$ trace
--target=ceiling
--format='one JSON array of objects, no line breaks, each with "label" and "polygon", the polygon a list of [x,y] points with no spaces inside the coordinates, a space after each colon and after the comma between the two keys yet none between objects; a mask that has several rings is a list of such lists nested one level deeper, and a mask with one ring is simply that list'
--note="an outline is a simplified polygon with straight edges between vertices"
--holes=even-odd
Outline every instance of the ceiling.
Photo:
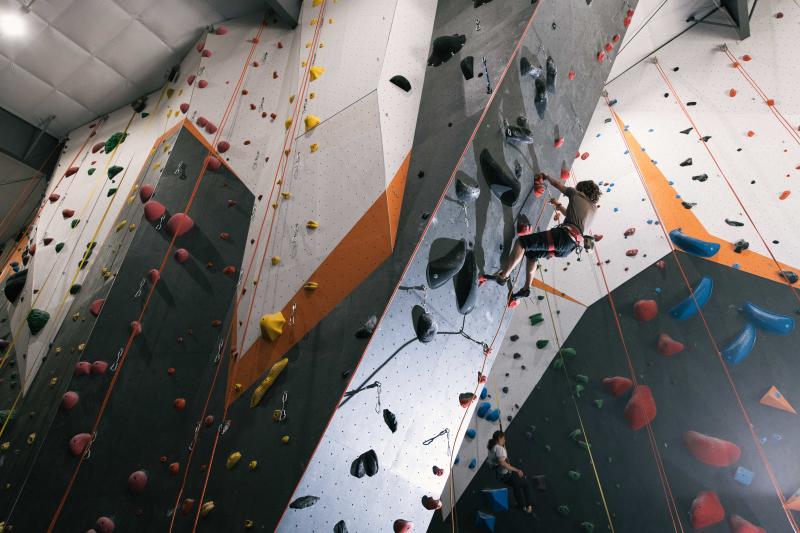
[{"label": "ceiling", "polygon": [[24,22],[25,33],[17,37],[0,32],[0,106],[37,126],[50,115],[56,116],[47,128],[48,133],[60,136],[98,116],[128,104],[137,97],[161,87],[169,68],[179,62],[206,26],[266,9],[266,0],[34,0],[29,13],[22,12],[20,0],[0,0],[0,14],[19,14]]}]

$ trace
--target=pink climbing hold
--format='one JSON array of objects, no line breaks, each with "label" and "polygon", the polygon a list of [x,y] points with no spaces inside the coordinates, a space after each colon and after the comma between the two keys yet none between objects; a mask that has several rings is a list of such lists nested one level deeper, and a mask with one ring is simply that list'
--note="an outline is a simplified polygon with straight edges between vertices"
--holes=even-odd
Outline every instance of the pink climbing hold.
[{"label": "pink climbing hold", "polygon": [[602,382],[604,389],[610,394],[615,397],[621,396],[633,387],[633,381],[627,378],[619,376],[612,377],[603,378]]},{"label": "pink climbing hold", "polygon": [[215,33],[217,35],[224,35],[228,33],[228,31],[227,27],[223,26],[220,26],[216,28]]},{"label": "pink climbing hold", "polygon": [[209,121],[205,117],[201,116],[196,119],[196,123],[199,127],[203,128],[207,125]]},{"label": "pink climbing hold", "polygon": [[633,313],[636,320],[644,322],[654,319],[658,313],[658,306],[656,301],[648,299],[638,301],[634,304]]},{"label": "pink climbing hold", "polygon": [[92,147],[91,151],[92,153],[96,153],[103,149],[105,145],[105,142],[98,142]]},{"label": "pink climbing hold", "polygon": [[79,169],[79,167],[72,166],[67,169],[65,173],[65,177],[69,177],[77,173]]},{"label": "pink climbing hold", "polygon": [[145,488],[147,484],[148,480],[147,474],[143,471],[139,470],[131,473],[128,479],[128,487],[131,492],[137,493],[141,493]]},{"label": "pink climbing hold", "polygon": [[729,518],[729,523],[732,533],[766,533],[766,530],[753,524],[747,520],[733,513]]},{"label": "pink climbing hold", "polygon": [[192,74],[187,79],[187,83],[188,85],[192,85],[194,82],[196,78],[196,75]]},{"label": "pink climbing hold", "polygon": [[105,361],[99,360],[92,363],[90,370],[92,374],[97,375],[104,375],[108,368],[108,363]]},{"label": "pink climbing hold", "polygon": [[442,508],[442,503],[441,501],[430,496],[425,495],[422,499],[422,505],[428,510],[437,510]]},{"label": "pink climbing hold", "polygon": [[621,39],[621,38],[620,34],[615,34],[612,39],[612,41],[614,44],[618,43]]},{"label": "pink climbing hold", "polygon": [[173,236],[180,237],[186,234],[193,228],[194,222],[189,216],[183,213],[176,213],[170,217],[166,225],[166,229],[169,234]]},{"label": "pink climbing hold", "polygon": [[219,153],[223,153],[227,152],[230,148],[230,143],[226,141],[219,141],[217,145],[217,149]]},{"label": "pink climbing hold", "polygon": [[236,268],[233,266],[226,266],[222,271],[224,275],[233,276],[236,272]]},{"label": "pink climbing hold", "polygon": [[656,264],[657,268],[661,269],[661,270],[665,269],[666,264],[664,260],[659,260]]},{"label": "pink climbing hold", "polygon": [[188,260],[189,258],[189,252],[184,248],[180,248],[175,251],[174,256],[175,259],[178,263],[182,264]]},{"label": "pink climbing hold", "polygon": [[96,526],[98,533],[112,533],[115,529],[115,523],[109,518],[104,516],[97,519]]},{"label": "pink climbing hold", "polygon": [[213,415],[207,415],[204,419],[204,425],[207,427],[209,427],[214,424],[214,419]]},{"label": "pink climbing hold", "polygon": [[77,457],[83,454],[89,445],[92,440],[92,436],[87,433],[79,433],[71,438],[68,444],[69,450],[72,455]]},{"label": "pink climbing hold", "polygon": [[637,431],[652,422],[655,418],[657,413],[656,404],[650,388],[646,385],[637,385],[634,389],[634,391],[624,410],[624,414],[629,426],[632,430]]},{"label": "pink climbing hold", "polygon": [[580,155],[581,160],[586,160],[590,156],[589,152],[585,152]]},{"label": "pink climbing hold", "polygon": [[36,251],[36,244],[34,244],[28,247],[28,253],[32,256],[34,256]]},{"label": "pink climbing hold", "polygon": [[148,200],[144,205],[144,215],[147,220],[152,223],[157,221],[165,214],[166,210],[165,206],[159,202],[155,200]]},{"label": "pink climbing hold", "polygon": [[570,173],[569,169],[565,168],[561,169],[560,177],[562,181],[566,181],[570,178]]},{"label": "pink climbing hold", "polygon": [[629,27],[629,24],[630,26],[632,20],[631,17],[626,17],[623,22],[623,24],[625,27]]},{"label": "pink climbing hold", "polygon": [[393,529],[394,533],[408,533],[412,531],[414,527],[414,523],[403,519],[397,519],[393,524]]},{"label": "pink climbing hold", "polygon": [[198,53],[199,53],[200,51],[201,53],[205,46],[205,43],[203,42],[198,42],[195,47]]},{"label": "pink climbing hold", "polygon": [[138,321],[134,321],[130,323],[131,332],[134,338],[140,334],[141,334],[142,330],[142,326],[140,322]]},{"label": "pink climbing hold", "polygon": [[605,52],[601,50],[597,54],[597,62],[602,62],[605,57]]},{"label": "pink climbing hold", "polygon": [[657,344],[658,353],[664,356],[670,356],[678,354],[684,350],[684,344],[671,338],[667,333],[660,333]]},{"label": "pink climbing hold", "polygon": [[711,466],[722,467],[730,466],[738,461],[741,456],[741,450],[737,445],[731,442],[694,431],[687,431],[683,437],[684,444],[693,456],[699,461]]},{"label": "pink climbing hold", "polygon": [[158,269],[150,269],[148,272],[148,278],[151,284],[153,284],[157,283],[160,279],[160,274]]},{"label": "pink climbing hold", "polygon": [[140,199],[143,204],[150,200],[154,193],[155,187],[151,184],[141,185],[139,192]]},{"label": "pink climbing hold", "polygon": [[610,52],[613,50],[613,46],[612,43],[608,42],[610,43],[606,43],[605,47],[604,47],[606,52]]},{"label": "pink climbing hold", "polygon": [[78,361],[75,366],[75,376],[89,375],[91,370],[91,364],[87,361]]},{"label": "pink climbing hold", "polygon": [[570,70],[568,74],[569,81],[570,80],[574,80],[576,73],[572,70]]},{"label": "pink climbing hold", "polygon": [[75,211],[71,209],[63,209],[62,211],[62,215],[64,219],[68,219],[70,218],[74,215]]},{"label": "pink climbing hold", "polygon": [[554,147],[556,148],[560,148],[563,146],[565,141],[564,137],[559,137],[555,139],[554,143]]},{"label": "pink climbing hold", "polygon": [[690,515],[692,527],[696,529],[701,529],[721,522],[724,518],[725,512],[719,499],[715,492],[711,491],[702,491],[697,496],[692,503]]},{"label": "pink climbing hold", "polygon": [[79,396],[77,392],[71,391],[67,391],[62,397],[61,407],[65,410],[70,410],[77,404],[79,400]]},{"label": "pink climbing hold", "polygon": [[216,125],[209,121],[206,125],[205,128],[206,132],[210,134],[215,134],[218,129]]},{"label": "pink climbing hold", "polygon": [[210,155],[206,159],[206,166],[208,170],[214,171],[218,171],[221,167],[221,161],[214,156]]},{"label": "pink climbing hold", "polygon": [[206,49],[204,49],[201,54],[204,58],[210,57],[212,56],[212,52],[210,50]]},{"label": "pink climbing hold", "polygon": [[630,257],[634,257],[638,255],[638,249],[633,248],[635,249],[630,249],[626,251],[626,256]]},{"label": "pink climbing hold", "polygon": [[198,88],[202,89],[208,86],[208,82],[206,80],[202,79],[198,81]]},{"label": "pink climbing hold", "polygon": [[60,196],[60,195],[56,193],[53,193],[49,195],[48,200],[52,203],[53,203],[59,200]]},{"label": "pink climbing hold", "polygon": [[188,112],[189,108],[190,107],[188,103],[181,103],[179,107],[180,111],[185,114]]},{"label": "pink climbing hold", "polygon": [[624,233],[624,236],[627,237],[634,235],[636,230],[632,227],[627,229],[626,229]]}]

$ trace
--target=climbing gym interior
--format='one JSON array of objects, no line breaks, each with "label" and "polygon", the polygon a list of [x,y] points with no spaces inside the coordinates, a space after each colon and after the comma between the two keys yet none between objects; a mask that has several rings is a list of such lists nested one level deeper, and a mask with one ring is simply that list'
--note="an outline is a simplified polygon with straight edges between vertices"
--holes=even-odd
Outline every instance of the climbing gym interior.
[{"label": "climbing gym interior", "polygon": [[0,532],[467,532],[800,533],[800,291],[800,93],[799,0],[18,0],[0,0],[0,503]]}]

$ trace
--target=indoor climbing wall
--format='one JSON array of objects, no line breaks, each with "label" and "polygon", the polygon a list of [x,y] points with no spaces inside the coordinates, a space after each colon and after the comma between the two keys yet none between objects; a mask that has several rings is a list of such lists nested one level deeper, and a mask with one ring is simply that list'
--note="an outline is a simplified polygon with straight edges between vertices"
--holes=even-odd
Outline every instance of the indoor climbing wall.
[{"label": "indoor climbing wall", "polygon": [[[796,299],[797,249],[788,230],[798,158],[798,119],[792,82],[797,67],[780,46],[797,28],[798,8],[791,2],[760,3],[753,18],[753,37],[738,44],[730,30],[699,25],[657,53],[658,65],[644,62],[608,86],[590,125],[569,180],[596,179],[604,194],[592,230],[600,237],[595,255],[546,262],[542,280],[566,296],[538,291],[524,313],[515,313],[490,380],[485,401],[499,410],[509,433],[510,462],[524,469],[541,489],[533,503],[546,528],[612,526],[619,530],[669,530],[693,526],[725,531],[720,508],[724,508],[732,531],[749,531],[747,520],[770,531],[794,531],[799,507],[796,465],[788,458],[795,422],[791,360]],[[493,512],[485,490],[504,487],[485,465],[476,471],[456,470],[469,486],[458,503],[459,519],[474,521],[476,511]],[[643,393],[631,395],[629,387],[648,385],[659,410],[654,422],[635,433],[630,428]],[[476,438],[466,442],[459,453],[484,460],[487,440],[499,425],[477,416],[470,422]],[[497,516],[497,527],[521,526],[527,517],[513,510]],[[658,477],[632,484],[629,473],[647,469]],[[680,309],[693,310],[692,289],[702,310],[683,317]],[[641,432],[649,435],[638,451],[630,447]],[[663,508],[663,515],[653,516],[654,505]]]}]

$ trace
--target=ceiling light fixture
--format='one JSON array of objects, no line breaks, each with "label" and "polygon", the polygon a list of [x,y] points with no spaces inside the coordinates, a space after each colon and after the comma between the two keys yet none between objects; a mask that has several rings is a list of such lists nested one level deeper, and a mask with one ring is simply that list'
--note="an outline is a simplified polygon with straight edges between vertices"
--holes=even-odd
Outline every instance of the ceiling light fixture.
[{"label": "ceiling light fixture", "polygon": [[26,33],[26,24],[23,15],[18,12],[5,12],[0,14],[0,37],[4,37],[13,38],[20,37]]}]

